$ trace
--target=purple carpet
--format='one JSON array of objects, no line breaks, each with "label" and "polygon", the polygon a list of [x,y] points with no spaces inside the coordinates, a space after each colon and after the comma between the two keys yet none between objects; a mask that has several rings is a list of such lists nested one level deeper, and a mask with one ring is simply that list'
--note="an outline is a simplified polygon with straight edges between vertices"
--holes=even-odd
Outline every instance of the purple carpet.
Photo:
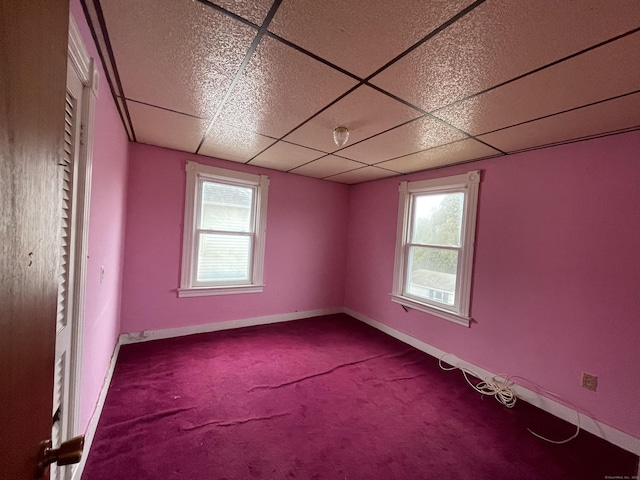
[{"label": "purple carpet", "polygon": [[511,410],[471,390],[459,372],[444,372],[438,368],[437,360],[347,316],[335,315],[318,318],[123,346],[84,473],[83,480],[218,479],[410,479],[592,479],[637,474],[638,458],[584,431],[568,445],[553,445],[531,436],[526,427],[557,440],[573,435],[575,428],[521,401]]}]

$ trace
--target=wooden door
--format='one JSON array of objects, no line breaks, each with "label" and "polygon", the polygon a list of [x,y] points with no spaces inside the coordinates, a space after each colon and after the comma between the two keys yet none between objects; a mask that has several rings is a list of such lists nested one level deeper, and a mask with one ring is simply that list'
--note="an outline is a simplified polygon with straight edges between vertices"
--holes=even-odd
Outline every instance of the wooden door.
[{"label": "wooden door", "polygon": [[58,164],[63,152],[63,140],[69,4],[67,0],[45,0],[36,2],[20,0],[1,0],[0,5],[0,265],[0,436],[0,479],[33,480],[40,442],[50,437],[54,370],[55,322],[57,304],[59,239]]}]

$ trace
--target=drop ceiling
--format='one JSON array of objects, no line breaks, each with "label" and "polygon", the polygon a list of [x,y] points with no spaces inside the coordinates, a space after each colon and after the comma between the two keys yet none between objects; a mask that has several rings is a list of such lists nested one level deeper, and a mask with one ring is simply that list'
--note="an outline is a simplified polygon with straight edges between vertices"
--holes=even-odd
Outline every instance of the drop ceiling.
[{"label": "drop ceiling", "polygon": [[[107,74],[107,80],[130,140],[337,182],[352,184],[640,128],[640,0],[477,0],[279,0],[81,0]],[[343,125],[351,131],[348,143],[340,149],[333,143],[332,130]]]}]

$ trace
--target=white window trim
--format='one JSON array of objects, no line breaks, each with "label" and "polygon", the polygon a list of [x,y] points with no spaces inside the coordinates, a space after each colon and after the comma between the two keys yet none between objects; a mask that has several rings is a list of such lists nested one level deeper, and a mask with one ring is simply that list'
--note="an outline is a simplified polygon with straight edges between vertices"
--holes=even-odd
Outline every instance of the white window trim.
[{"label": "white window trim", "polygon": [[[269,185],[269,178],[264,175],[257,175],[210,166],[188,161],[186,165],[186,183],[181,282],[177,297],[188,297],[231,294],[256,293],[263,291],[264,261],[268,189]],[[196,264],[194,239],[197,222],[197,185],[200,178],[223,181],[256,186],[256,196],[255,241],[252,258],[252,275],[250,284],[242,285],[207,286],[194,286],[193,281]]]},{"label": "white window trim", "polygon": [[[474,254],[478,191],[480,179],[480,171],[476,170],[459,175],[413,182],[401,182],[399,189],[399,203],[393,286],[391,300],[404,306],[437,316],[468,327],[471,320],[469,314],[472,271]],[[463,222],[461,236],[462,244],[461,257],[458,265],[456,295],[456,304],[451,308],[436,306],[405,294],[404,287],[407,270],[406,260],[407,256],[406,251],[408,240],[408,225],[410,221],[411,207],[411,195],[415,193],[431,193],[451,191],[462,189],[466,191],[465,200],[463,210]]]}]

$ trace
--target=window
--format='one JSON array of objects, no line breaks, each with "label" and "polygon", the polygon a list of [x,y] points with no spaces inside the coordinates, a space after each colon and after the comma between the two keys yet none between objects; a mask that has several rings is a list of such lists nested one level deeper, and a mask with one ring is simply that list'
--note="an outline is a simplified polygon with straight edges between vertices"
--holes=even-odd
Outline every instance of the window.
[{"label": "window", "polygon": [[177,291],[180,297],[224,294],[261,292],[263,288],[263,267],[267,200],[269,180],[267,176],[255,175],[208,166],[192,162],[187,162],[185,211],[181,281],[181,288]]},{"label": "window", "polygon": [[461,175],[430,180],[401,183],[392,300],[404,306],[422,311],[468,326],[471,278],[473,259],[478,188],[481,171],[471,171]]}]

